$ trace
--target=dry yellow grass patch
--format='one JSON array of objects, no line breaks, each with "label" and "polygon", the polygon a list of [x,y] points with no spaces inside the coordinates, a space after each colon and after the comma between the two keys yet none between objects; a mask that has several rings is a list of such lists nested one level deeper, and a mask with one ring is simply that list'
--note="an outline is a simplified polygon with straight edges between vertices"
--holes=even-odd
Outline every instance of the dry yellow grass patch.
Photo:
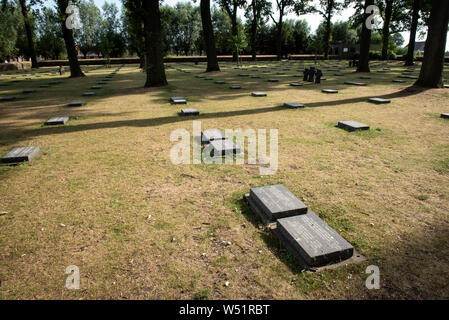
[{"label": "dry yellow grass patch", "polygon": [[[224,65],[223,72],[210,75],[216,80],[225,80],[228,84],[222,85],[193,77],[204,70],[204,65],[174,64],[170,66],[191,71],[188,75],[171,68],[166,71],[170,85],[165,88],[143,89],[144,75],[136,66],[125,66],[95,97],[85,98],[80,95],[113,69],[91,71],[86,79],[64,79],[62,83],[50,88],[37,88],[56,76],[46,76],[0,88],[1,96],[15,95],[24,99],[0,104],[0,151],[2,155],[15,146],[38,145],[45,153],[34,164],[0,168],[0,211],[9,212],[0,217],[0,298],[5,299],[187,299],[203,297],[216,299],[417,298],[448,298],[449,260],[449,201],[449,121],[439,118],[440,113],[449,111],[447,90],[405,91],[407,85],[392,83],[391,79],[405,68],[395,63],[387,73],[372,73],[372,80],[359,80],[359,75],[347,73],[346,80],[325,72],[326,80],[320,86],[289,87],[288,83],[303,80],[292,77],[302,64],[296,61],[286,75],[275,75],[285,67],[274,70],[270,76],[260,72],[262,79],[242,78],[231,64]],[[301,199],[369,259],[366,263],[314,274],[300,271],[294,260],[270,232],[263,228],[241,199],[251,186],[282,183]],[[192,119],[202,120],[202,128],[279,129],[279,169],[274,176],[259,176],[258,165],[173,165],[170,160],[170,132],[182,127],[192,132]],[[365,267],[370,264],[379,265],[381,273],[381,290],[372,291],[365,289]],[[191,107],[201,110],[201,117],[178,117],[181,107],[168,104],[169,96],[185,96]],[[65,267],[77,264],[81,273],[81,290],[71,292],[65,288]],[[371,125],[370,132],[350,133],[333,127],[339,120],[355,120]],[[42,122],[55,115],[68,115],[73,118],[65,127],[42,127]],[[368,97],[391,97],[391,105],[374,105],[367,102]],[[306,109],[289,110],[282,107],[283,102],[306,103]],[[86,100],[89,104],[80,108],[62,107],[72,100]],[[367,87],[343,86],[344,80],[369,82]],[[339,88],[339,95],[327,95],[320,92],[321,88]],[[264,98],[250,97],[252,91],[263,91],[269,95]],[[39,91],[28,96],[19,93],[30,86]],[[241,90],[228,90],[229,84],[242,84]],[[268,77],[280,78],[278,83],[265,82]],[[258,63],[272,67],[277,63]],[[256,74],[249,68],[245,73]]]}]

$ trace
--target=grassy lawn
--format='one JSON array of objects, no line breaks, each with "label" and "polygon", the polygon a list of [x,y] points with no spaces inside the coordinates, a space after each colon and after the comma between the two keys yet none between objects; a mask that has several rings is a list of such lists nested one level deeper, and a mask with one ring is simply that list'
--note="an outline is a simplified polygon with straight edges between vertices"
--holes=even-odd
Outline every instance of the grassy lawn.
[{"label": "grassy lawn", "polygon": [[[376,62],[369,80],[362,80],[341,62],[343,77],[335,76],[336,71],[324,71],[325,80],[319,85],[307,83],[301,87],[290,87],[289,82],[302,82],[303,61],[282,63],[260,62],[254,66],[267,66],[270,73],[237,70],[233,64],[222,64],[222,72],[210,75],[214,81],[194,78],[205,69],[204,64],[167,64],[168,87],[144,89],[145,76],[136,65],[126,65],[100,90],[89,89],[115,68],[91,70],[84,79],[74,79],[47,73],[56,69],[39,69],[41,76],[4,73],[0,76],[0,97],[17,96],[16,101],[0,102],[0,157],[16,146],[39,146],[44,154],[35,163],[0,167],[0,212],[8,212],[0,216],[0,299],[308,299],[449,298],[449,120],[440,118],[440,113],[449,112],[449,89],[406,90],[414,80],[406,79],[406,83],[391,82],[407,68],[395,62],[389,64],[390,70],[380,73],[384,66]],[[366,258],[365,262],[316,273],[302,271],[292,256],[248,208],[241,198],[251,187],[282,183],[347,240]],[[260,176],[259,165],[173,165],[170,159],[170,132],[183,127],[192,134],[192,120],[201,120],[202,129],[279,129],[279,167],[276,175]],[[379,265],[382,286],[378,291],[365,288],[367,265]],[[65,268],[70,265],[79,266],[81,278],[81,290],[67,290]],[[372,126],[370,131],[350,133],[334,127],[340,120],[355,120]],[[64,115],[71,117],[66,126],[47,127],[42,124],[51,117]],[[176,114],[183,107],[196,108],[202,113],[199,117],[181,117]],[[389,105],[377,105],[366,102],[369,97],[385,97],[393,100]],[[171,105],[168,100],[170,96],[185,96],[188,106]],[[285,109],[283,102],[298,102],[306,105],[305,109]],[[87,101],[84,107],[69,108],[64,105],[75,100]],[[343,85],[346,80],[368,83],[365,87]],[[45,89],[39,86],[58,79],[63,82]],[[320,93],[325,88],[341,90],[337,95]],[[267,92],[268,97],[250,97],[253,91]],[[97,91],[95,97],[80,97],[84,91]],[[238,77],[240,73],[257,74],[263,78]],[[36,89],[36,93],[22,94],[23,89]],[[231,84],[242,85],[240,90],[228,89]],[[267,78],[278,78],[278,83],[267,82]],[[228,84],[215,84],[214,80],[224,80]]]}]

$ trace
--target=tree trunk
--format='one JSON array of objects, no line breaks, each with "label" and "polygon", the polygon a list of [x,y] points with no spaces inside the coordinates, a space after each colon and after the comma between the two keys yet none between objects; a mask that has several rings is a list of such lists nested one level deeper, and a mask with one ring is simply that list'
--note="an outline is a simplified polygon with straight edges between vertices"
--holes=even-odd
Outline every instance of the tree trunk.
[{"label": "tree trunk", "polygon": [[217,54],[213,29],[211,18],[210,5],[210,0],[201,0],[200,6],[203,31],[205,45],[205,49],[207,57],[207,68],[206,72],[220,71],[219,65],[218,63]]},{"label": "tree trunk", "polygon": [[32,68],[38,68],[38,67],[35,48],[33,38],[33,31],[29,17],[28,13],[28,9],[26,4],[26,0],[20,0],[21,9],[24,20],[25,29],[27,38],[29,52],[32,64]]},{"label": "tree trunk", "polygon": [[415,41],[418,23],[419,19],[420,1],[421,0],[414,0],[413,3],[412,23],[411,24],[410,36],[407,55],[406,54],[405,66],[413,66],[414,64],[414,53]]},{"label": "tree trunk", "polygon": [[[231,18],[231,22],[232,24],[231,29],[231,33],[234,39],[237,41],[238,33],[237,18],[235,13],[234,13]],[[233,51],[233,61],[236,62],[238,61],[238,55],[237,48],[234,48]]]},{"label": "tree trunk", "polygon": [[145,87],[156,87],[168,85],[166,78],[165,70],[162,51],[162,31],[159,6],[159,1],[143,1],[144,19],[145,43],[147,64],[146,69],[146,80]]},{"label": "tree trunk", "polygon": [[256,61],[256,44],[257,26],[257,15],[258,17],[257,10],[257,5],[256,0],[252,0],[253,18],[252,24],[251,27],[251,45],[252,61]]},{"label": "tree trunk", "polygon": [[374,4],[374,0],[365,0],[364,10],[363,17],[361,36],[360,43],[360,52],[359,63],[357,68],[357,72],[370,72],[369,61],[369,56],[371,37],[371,29],[367,29],[366,22],[370,14],[365,12],[367,7]]},{"label": "tree trunk", "polygon": [[326,20],[326,29],[325,38],[324,55],[324,59],[328,59],[330,48],[331,28],[331,12],[333,5],[333,1],[330,1],[329,5],[328,3],[328,10]]},{"label": "tree trunk", "polygon": [[420,72],[419,78],[415,84],[422,87],[435,88],[443,86],[442,73],[444,65],[444,59],[449,19],[449,1],[432,0],[431,10],[428,29],[428,33],[425,45],[423,63]]},{"label": "tree trunk", "polygon": [[277,59],[280,60],[282,59],[282,37],[283,19],[283,11],[282,13],[281,11],[280,16],[277,26],[277,30],[276,49]]},{"label": "tree trunk", "polygon": [[390,34],[390,26],[392,14],[393,6],[393,0],[386,0],[385,19],[382,32],[382,60],[387,60],[388,58],[388,50]]},{"label": "tree trunk", "polygon": [[77,52],[75,47],[75,43],[72,30],[66,27],[66,22],[67,16],[66,11],[68,4],[68,0],[58,0],[58,6],[61,19],[62,28],[63,36],[66,47],[70,68],[71,73],[71,77],[83,77],[85,76],[81,69],[77,56]]}]

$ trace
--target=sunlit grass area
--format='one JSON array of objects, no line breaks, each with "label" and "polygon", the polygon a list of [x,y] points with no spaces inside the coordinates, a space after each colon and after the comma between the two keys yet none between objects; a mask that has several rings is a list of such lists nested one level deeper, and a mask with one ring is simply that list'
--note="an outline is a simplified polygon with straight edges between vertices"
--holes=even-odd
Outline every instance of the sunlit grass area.
[{"label": "sunlit grass area", "polygon": [[[320,85],[305,82],[301,87],[290,87],[291,82],[302,82],[302,70],[313,62],[292,61],[288,62],[258,62],[239,69],[233,64],[221,64],[222,72],[205,75],[213,80],[195,78],[206,69],[204,64],[167,64],[168,87],[144,89],[145,76],[136,65],[125,65],[101,90],[90,89],[116,68],[88,68],[87,78],[72,79],[52,73],[57,68],[15,73],[4,71],[0,77],[0,97],[15,96],[16,100],[0,103],[0,156],[17,146],[39,146],[44,154],[32,164],[0,167],[0,227],[0,299],[251,299],[384,298],[449,298],[446,280],[449,276],[449,120],[440,118],[440,113],[449,112],[449,89],[418,90],[408,88],[415,80],[406,78],[404,83],[391,82],[406,70],[400,62],[373,63],[371,79],[361,79],[345,62],[331,61],[321,63],[325,79]],[[301,270],[294,258],[248,208],[242,197],[251,187],[282,183],[365,256],[367,261],[317,273]],[[279,129],[279,167],[275,175],[261,176],[258,165],[172,164],[170,157],[172,130],[184,128],[193,134],[193,120],[200,120],[203,129]],[[79,266],[81,278],[81,289],[69,291],[65,287],[65,268],[70,265]],[[381,281],[380,290],[368,290],[365,286],[367,265],[379,265]],[[334,126],[341,120],[353,120],[370,125],[370,131],[349,133]],[[52,116],[70,116],[70,121],[64,126],[42,126]],[[181,117],[177,114],[184,107],[199,109],[200,117]],[[170,105],[170,96],[184,96],[188,106]],[[377,105],[367,101],[371,96],[391,99],[391,104]],[[304,109],[288,109],[282,106],[286,101],[306,104]],[[82,107],[68,108],[67,103],[81,100],[87,103]],[[364,87],[344,85],[345,81],[366,82]],[[339,94],[323,94],[320,89],[339,89]],[[268,93],[266,97],[251,97],[253,91]],[[96,91],[95,97],[82,97],[85,91]],[[39,86],[56,80],[62,82],[45,88]],[[35,93],[23,94],[24,89],[35,89]],[[237,90],[228,89],[233,84],[243,87]],[[411,75],[420,74],[417,66]],[[280,82],[268,82],[273,77]]]}]

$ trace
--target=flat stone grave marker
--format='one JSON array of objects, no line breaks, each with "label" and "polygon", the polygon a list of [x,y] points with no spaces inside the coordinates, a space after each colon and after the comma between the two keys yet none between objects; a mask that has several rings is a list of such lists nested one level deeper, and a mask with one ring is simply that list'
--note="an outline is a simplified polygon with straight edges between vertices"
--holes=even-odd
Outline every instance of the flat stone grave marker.
[{"label": "flat stone grave marker", "polygon": [[371,79],[371,77],[367,76],[361,76],[360,79]]},{"label": "flat stone grave marker", "polygon": [[43,124],[47,125],[64,125],[69,121],[69,117],[68,116],[64,116],[62,117],[53,117],[48,120]]},{"label": "flat stone grave marker", "polygon": [[253,92],[250,94],[254,97],[266,97],[267,95],[266,93],[260,92]]},{"label": "flat stone grave marker", "polygon": [[0,102],[5,102],[12,101],[16,99],[17,98],[12,96],[8,96],[6,97],[2,97],[0,98]]},{"label": "flat stone grave marker", "polygon": [[325,93],[338,93],[338,90],[332,89],[322,89],[322,92]]},{"label": "flat stone grave marker", "polygon": [[230,89],[241,89],[241,86],[237,85],[234,85],[230,86]]},{"label": "flat stone grave marker", "polygon": [[340,73],[335,73],[334,76],[344,76],[344,74]]},{"label": "flat stone grave marker", "polygon": [[277,79],[269,79],[266,81],[271,82],[279,82],[279,80]]},{"label": "flat stone grave marker", "polygon": [[443,113],[440,115],[442,119],[443,118],[449,119],[449,113]]},{"label": "flat stone grave marker", "polygon": [[445,84],[444,87],[445,88],[449,88],[449,85]]},{"label": "flat stone grave marker", "polygon": [[200,75],[196,75],[195,77],[200,79],[205,78],[204,76]]},{"label": "flat stone grave marker", "polygon": [[85,105],[85,102],[83,101],[72,101],[74,102],[70,102],[68,105],[68,107],[77,107]]},{"label": "flat stone grave marker", "polygon": [[43,84],[39,86],[42,88],[47,88],[51,86],[48,84]]},{"label": "flat stone grave marker", "polygon": [[216,129],[207,129],[209,130],[202,131],[201,134],[201,140],[202,144],[207,144],[211,142],[212,141],[218,140],[222,140],[227,139],[227,138],[224,133],[220,130]]},{"label": "flat stone grave marker", "polygon": [[295,83],[290,83],[290,86],[295,86],[293,87],[299,86],[303,86],[303,84],[302,83],[298,83],[294,82]]},{"label": "flat stone grave marker", "polygon": [[207,77],[205,77],[204,80],[213,80],[213,78]]},{"label": "flat stone grave marker", "polygon": [[384,73],[387,71],[383,70],[378,70],[375,72],[380,73]]},{"label": "flat stone grave marker", "polygon": [[23,90],[24,95],[25,94],[28,94],[36,92],[36,90],[30,89],[25,89],[27,90]]},{"label": "flat stone grave marker", "polygon": [[214,82],[217,84],[225,84],[225,81],[219,80]]},{"label": "flat stone grave marker", "polygon": [[210,156],[213,157],[222,157],[227,155],[228,154],[237,154],[241,152],[241,151],[240,147],[235,144],[234,142],[229,139],[224,139],[222,140],[215,140],[210,142],[211,150],[211,152]]},{"label": "flat stone grave marker", "polygon": [[272,222],[278,219],[307,213],[307,206],[302,202],[284,186],[281,184],[274,185],[254,188],[250,189],[249,197],[247,198],[248,202],[253,209],[261,218],[265,222],[267,221]]},{"label": "flat stone grave marker", "polygon": [[377,104],[386,104],[391,103],[391,100],[387,99],[379,98],[369,98],[368,101],[369,102]]},{"label": "flat stone grave marker", "polygon": [[93,96],[97,93],[93,92],[85,92],[81,95],[84,96]]},{"label": "flat stone grave marker", "polygon": [[270,71],[268,70],[265,70],[261,72],[265,73],[270,73]]},{"label": "flat stone grave marker", "polygon": [[100,89],[103,87],[100,85],[95,85],[90,88],[92,89]]},{"label": "flat stone grave marker", "polygon": [[174,104],[187,104],[187,102],[185,98],[183,97],[171,97],[170,100],[171,103]]},{"label": "flat stone grave marker", "polygon": [[250,77],[253,79],[258,79],[262,77],[255,75],[254,75]]},{"label": "flat stone grave marker", "polygon": [[284,106],[288,108],[303,108],[306,106],[303,104],[292,102],[290,103],[284,103]]},{"label": "flat stone grave marker", "polygon": [[392,82],[399,83],[405,83],[405,80],[393,79]]},{"label": "flat stone grave marker", "polygon": [[334,230],[329,225],[319,218],[316,214],[309,210],[308,213],[279,219],[277,221],[277,227],[275,233],[289,250],[300,262],[312,267],[317,267],[332,263],[339,262],[351,258],[355,252],[353,246],[349,243]]},{"label": "flat stone grave marker", "polygon": [[365,86],[368,84],[364,83],[350,81],[346,81],[343,83],[349,85],[361,86]]},{"label": "flat stone grave marker", "polygon": [[284,75],[287,73],[281,72],[277,72],[277,75]]},{"label": "flat stone grave marker", "polygon": [[339,121],[337,127],[338,127],[351,132],[353,131],[360,130],[368,130],[371,128],[367,125],[354,121],[349,120],[351,121]]},{"label": "flat stone grave marker", "polygon": [[250,75],[248,74],[239,74],[240,77],[247,77]]},{"label": "flat stone grave marker", "polygon": [[181,109],[180,115],[183,116],[188,116],[199,115],[199,111],[196,109],[192,108],[188,108],[186,109]]},{"label": "flat stone grave marker", "polygon": [[40,156],[41,152],[40,148],[35,146],[30,146],[32,147],[17,147],[13,148],[10,152],[0,159],[0,162],[4,164],[15,164],[27,161],[31,162],[38,158]]},{"label": "flat stone grave marker", "polygon": [[59,84],[62,82],[60,81],[51,81],[49,84],[52,85]]}]

